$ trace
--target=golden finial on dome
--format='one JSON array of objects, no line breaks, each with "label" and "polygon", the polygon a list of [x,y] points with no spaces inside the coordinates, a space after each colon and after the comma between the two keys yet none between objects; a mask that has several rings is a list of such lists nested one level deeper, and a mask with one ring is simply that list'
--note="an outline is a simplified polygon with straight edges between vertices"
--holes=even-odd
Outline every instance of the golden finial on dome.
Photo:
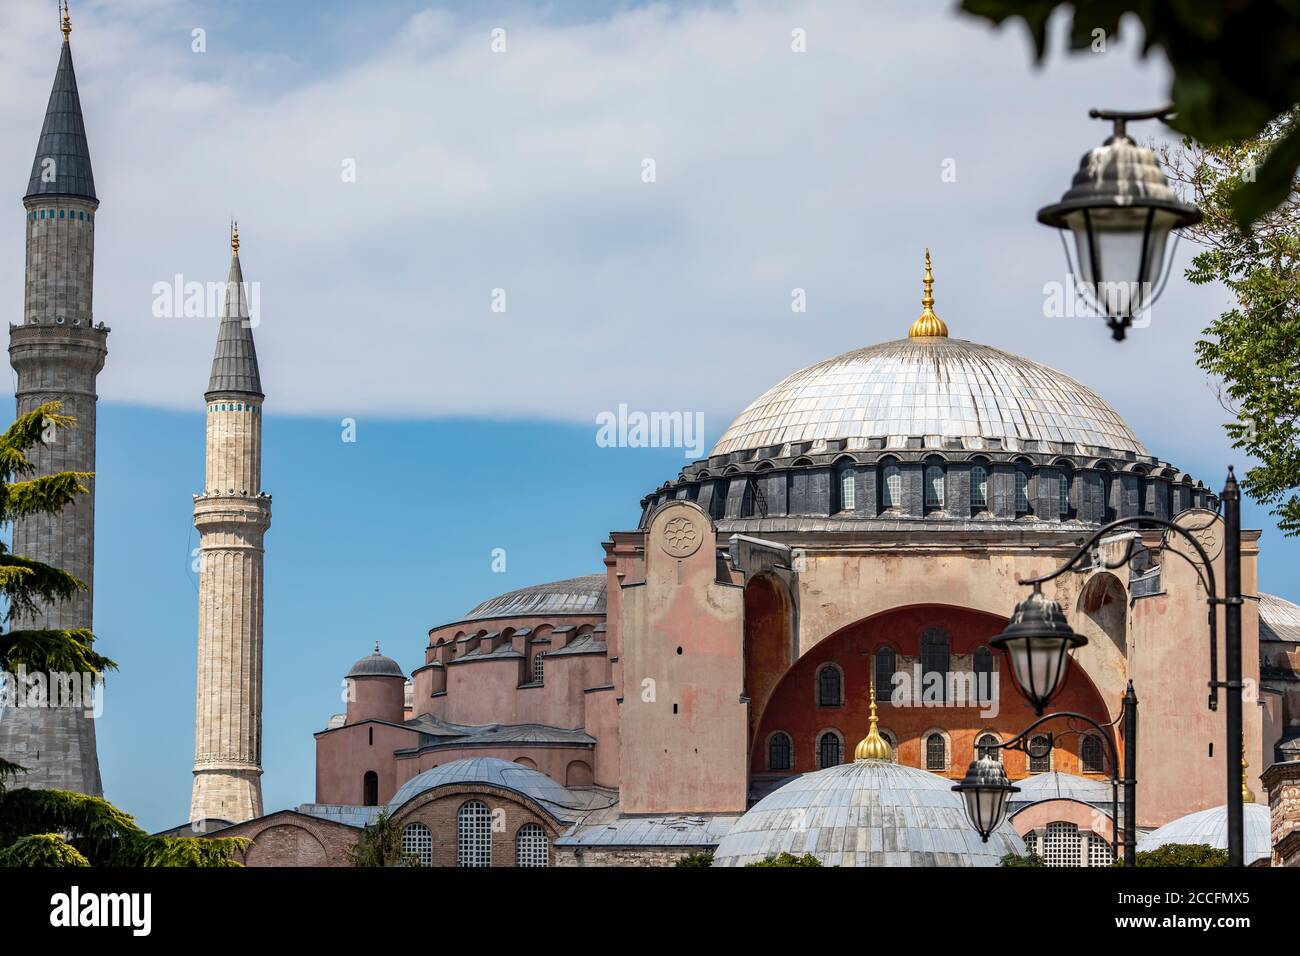
[{"label": "golden finial on dome", "polygon": [[931,261],[930,252],[927,247],[925,255],[924,294],[922,299],[923,311],[910,327],[909,332],[909,337],[947,337],[948,333],[946,324],[937,316],[933,310],[934,299],[932,294],[934,281],[931,269]]},{"label": "golden finial on dome", "polygon": [[70,15],[68,7],[67,0],[63,0],[62,9],[62,19],[61,28],[65,43],[69,42],[71,27]]},{"label": "golden finial on dome", "polygon": [[239,251],[240,243],[237,221],[232,221],[231,242],[232,253],[237,256]]},{"label": "golden finial on dome", "polygon": [[1249,766],[1247,758],[1244,737],[1244,733],[1242,736],[1242,799],[1244,804],[1252,804],[1256,802],[1256,797],[1253,791],[1248,787],[1246,771]]},{"label": "golden finial on dome", "polygon": [[855,752],[855,761],[874,760],[880,760],[887,761],[892,760],[892,749],[887,741],[878,732],[878,724],[877,709],[874,687],[874,680],[870,686],[870,724],[868,734],[857,745]]}]

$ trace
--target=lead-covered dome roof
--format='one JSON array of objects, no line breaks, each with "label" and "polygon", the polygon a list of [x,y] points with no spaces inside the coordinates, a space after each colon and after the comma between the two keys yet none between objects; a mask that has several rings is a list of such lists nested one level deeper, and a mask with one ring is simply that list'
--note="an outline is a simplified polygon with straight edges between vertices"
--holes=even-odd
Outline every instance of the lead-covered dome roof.
[{"label": "lead-covered dome roof", "polygon": [[767,458],[791,454],[789,446],[847,438],[847,447],[866,446],[869,439],[885,439],[884,447],[903,447],[906,437],[925,436],[965,440],[966,447],[979,447],[978,439],[1001,440],[1005,448],[1016,449],[1028,441],[1073,444],[1083,451],[1147,454],[1145,447],[1116,411],[1094,391],[1054,369],[989,346],[938,335],[925,335],[892,341],[844,353],[794,372],[759,397],[732,422],[710,454],[714,456],[763,449]]},{"label": "lead-covered dome roof", "polygon": [[384,655],[380,651],[377,642],[373,652],[355,662],[347,674],[347,678],[382,676],[387,677],[398,677],[405,678],[405,674],[400,665],[393,659]]},{"label": "lead-covered dome roof", "polygon": [[505,593],[482,602],[470,610],[462,620],[468,621],[504,617],[566,615],[603,615],[606,611],[606,574],[596,574],[536,585]]},{"label": "lead-covered dome roof", "polygon": [[714,866],[740,866],[786,852],[799,856],[810,852],[827,866],[996,866],[1006,853],[1025,854],[1024,843],[1005,821],[984,844],[967,819],[961,795],[952,791],[953,781],[929,772],[881,760],[861,760],[797,776],[755,804],[723,838],[714,854]]}]

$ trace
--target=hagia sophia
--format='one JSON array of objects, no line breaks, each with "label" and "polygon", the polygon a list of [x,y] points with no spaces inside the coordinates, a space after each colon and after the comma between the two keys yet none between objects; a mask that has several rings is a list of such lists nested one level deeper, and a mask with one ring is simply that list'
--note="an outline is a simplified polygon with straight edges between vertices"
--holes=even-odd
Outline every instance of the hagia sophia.
[{"label": "hagia sophia", "polygon": [[[1115,819],[1108,754],[1130,746],[1117,731],[1064,733],[1041,755],[998,749],[1035,719],[991,643],[1028,590],[1017,582],[1052,571],[1101,524],[1133,515],[1170,519],[1193,529],[1220,572],[1225,541],[1214,488],[1159,457],[1093,389],[1036,361],[952,336],[941,312],[960,332],[961,303],[936,308],[934,270],[926,252],[919,314],[897,316],[898,340],[869,345],[792,372],[746,406],[709,452],[628,506],[626,528],[591,543],[590,574],[493,595],[422,634],[368,635],[354,663],[338,662],[348,690],[345,712],[319,715],[313,802],[267,811],[261,801],[262,556],[272,502],[261,486],[263,383],[247,313],[236,233],[224,316],[206,394],[206,480],[193,505],[203,543],[192,828],[207,835],[248,837],[247,866],[348,866],[364,827],[390,820],[409,864],[429,866],[664,866],[708,850],[716,866],[746,865],[786,851],[845,866],[996,866],[1005,854],[1035,851],[1051,866],[1109,866],[1117,836],[1133,827],[1140,851],[1167,843],[1224,842],[1223,717],[1206,709],[1205,592],[1190,562],[1174,559],[1159,529],[1106,538],[1091,567],[1045,586],[1086,644],[1074,651],[1053,708],[1078,712],[1111,729],[1130,681],[1140,700],[1137,819]],[[84,176],[28,186],[28,293],[24,325],[9,327],[21,409],[64,388],[91,395],[75,412],[91,429],[80,459],[45,464],[93,470],[94,375],[104,363],[106,329],[90,325],[95,196],[67,34],[37,158],[55,151]],[[1258,591],[1259,531],[1244,532],[1243,550],[1245,710],[1247,864],[1300,866],[1300,606]],[[952,787],[980,755],[998,758],[1016,787],[1006,821],[982,842]],[[60,744],[67,772],[45,782],[97,793],[93,726],[23,728]],[[90,571],[94,526],[78,535],[31,535],[28,554]],[[419,640],[424,663],[409,674],[383,651]],[[0,723],[0,750],[18,747],[10,721]],[[1117,569],[1109,558],[1131,549],[1133,561]]]}]

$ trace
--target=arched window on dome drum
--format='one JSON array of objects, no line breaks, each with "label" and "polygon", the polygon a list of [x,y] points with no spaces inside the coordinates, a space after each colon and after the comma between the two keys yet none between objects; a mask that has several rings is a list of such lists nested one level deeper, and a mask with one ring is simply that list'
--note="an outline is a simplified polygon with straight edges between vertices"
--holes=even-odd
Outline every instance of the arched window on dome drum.
[{"label": "arched window on dome drum", "polygon": [[921,637],[922,693],[924,699],[933,699],[927,691],[937,683],[939,700],[947,701],[947,690],[950,661],[950,643],[948,634],[942,628],[933,627],[925,629]]},{"label": "arched window on dome drum", "polygon": [[533,673],[532,678],[533,682],[539,684],[544,683],[544,660],[545,654],[539,651],[535,653],[533,661]]},{"label": "arched window on dome drum", "polygon": [[1071,481],[1068,473],[1063,473],[1058,477],[1059,486],[1058,509],[1062,519],[1070,517],[1070,503],[1069,498]]},{"label": "arched window on dome drum", "polygon": [[549,866],[549,844],[547,836],[543,828],[536,824],[529,823],[521,827],[516,836],[516,866],[535,868]]},{"label": "arched window on dome drum", "polygon": [[926,756],[926,769],[935,772],[943,772],[947,767],[946,740],[940,733],[933,733],[926,740],[925,752]]},{"label": "arched window on dome drum", "polygon": [[978,738],[976,746],[976,754],[979,759],[988,758],[1000,762],[1001,758],[1001,751],[997,746],[999,742],[995,736],[991,734],[983,734]]},{"label": "arched window on dome drum", "polygon": [[401,844],[401,852],[404,862],[408,865],[427,867],[432,866],[432,833],[423,823],[413,823],[406,826],[402,831]]},{"label": "arched window on dome drum", "polygon": [[363,777],[363,806],[377,806],[379,802],[378,793],[378,777],[376,772],[372,771],[367,771]]},{"label": "arched window on dome drum", "polygon": [[882,646],[875,652],[875,693],[878,704],[888,704],[891,698],[893,690],[893,679],[897,668],[896,663],[896,652],[892,647]]},{"label": "arched window on dome drum", "polygon": [[971,505],[974,510],[988,509],[988,472],[985,466],[977,464],[971,468]]},{"label": "arched window on dome drum", "polygon": [[818,746],[819,764],[821,769],[839,765],[842,761],[842,746],[839,736],[831,731],[825,731],[819,739]]},{"label": "arched window on dome drum", "polygon": [[945,470],[940,464],[931,464],[926,466],[925,473],[925,507],[930,508],[942,509],[944,505],[944,492]]},{"label": "arched window on dome drum", "polygon": [[1080,759],[1083,773],[1105,773],[1105,760],[1102,740],[1094,734],[1088,734],[1082,738],[1080,746]]},{"label": "arched window on dome drum", "polygon": [[472,800],[462,804],[457,813],[457,867],[489,867],[491,863],[491,813],[486,804],[476,800]]},{"label": "arched window on dome drum", "polygon": [[1027,471],[1017,469],[1014,474],[1015,509],[1017,514],[1027,514],[1029,510],[1028,484],[1029,478]]},{"label": "arched window on dome drum", "polygon": [[901,470],[897,464],[886,464],[882,470],[882,507],[887,509],[900,507],[902,495],[902,477]]},{"label": "arched window on dome drum", "polygon": [[710,516],[714,521],[722,520],[725,516],[726,511],[727,489],[728,483],[726,479],[719,479],[714,481],[712,497],[709,510]]},{"label": "arched window on dome drum", "polygon": [[784,732],[776,732],[769,738],[768,747],[768,769],[772,771],[788,771],[792,769],[792,742],[790,736]]},{"label": "arched window on dome drum", "polygon": [[842,705],[843,701],[842,674],[835,664],[826,664],[818,671],[818,705],[824,707],[837,707]]},{"label": "arched window on dome drum", "polygon": [[975,687],[976,701],[983,706],[990,703],[994,700],[993,687],[993,679],[994,661],[993,654],[990,648],[986,646],[980,646],[973,655],[973,669],[976,682]]},{"label": "arched window on dome drum", "polygon": [[851,465],[842,466],[839,479],[839,492],[838,511],[853,511],[856,506],[856,488],[855,471]]},{"label": "arched window on dome drum", "polygon": [[1028,768],[1030,773],[1050,772],[1051,749],[1047,735],[1040,734],[1032,736],[1029,742],[1029,764]]}]

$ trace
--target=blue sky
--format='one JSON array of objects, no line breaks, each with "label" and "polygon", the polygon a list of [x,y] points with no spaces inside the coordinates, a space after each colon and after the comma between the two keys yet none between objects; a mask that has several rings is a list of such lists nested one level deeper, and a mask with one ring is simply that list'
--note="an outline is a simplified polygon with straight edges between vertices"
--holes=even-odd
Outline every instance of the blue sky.
[{"label": "blue sky", "polygon": [[[196,616],[191,494],[202,486],[202,401],[217,319],[155,319],[151,291],[158,281],[225,279],[228,217],[240,217],[245,278],[260,283],[262,320],[256,332],[267,399],[263,486],[276,496],[267,552],[264,795],[269,809],[313,798],[314,732],[339,708],[340,675],[377,640],[408,669],[419,663],[427,630],[501,590],[600,570],[604,536],[635,525],[639,499],[682,467],[681,451],[596,447],[594,416],[618,406],[703,413],[710,442],[751,399],[792,370],[852,348],[901,336],[917,312],[922,248],[934,249],[937,309],[953,333],[1058,367],[1108,398],[1155,453],[1218,488],[1232,453],[1219,428],[1225,417],[1192,355],[1198,331],[1228,304],[1223,291],[1190,286],[1176,272],[1147,329],[1120,347],[1086,320],[1043,317],[1044,285],[1065,278],[1059,240],[1034,221],[1034,210],[1061,194],[1082,153],[1106,134],[1085,116],[1089,106],[1144,107],[1165,99],[1164,65],[1136,60],[1130,43],[1032,70],[1025,37],[956,18],[948,2],[639,4],[115,2],[74,3],[74,51],[102,207],[97,218],[96,317],[113,327],[100,395],[96,625],[104,650],[119,660],[98,732],[107,795],[154,829],[183,821],[191,787]],[[59,50],[52,2],[15,0],[0,6],[0,184],[10,182],[13,220],[0,234],[0,296],[18,318],[24,257],[19,203]],[[1246,524],[1264,529],[1261,587],[1296,600],[1299,544],[1282,540],[1268,516],[1249,506]],[[791,289],[807,289],[809,312],[791,315]],[[492,29],[506,29],[508,53],[490,53]],[[789,51],[794,28],[807,30],[808,53]],[[357,443],[340,440],[342,418],[357,419]],[[507,573],[489,569],[495,547],[507,549]],[[496,288],[509,294],[505,314],[488,308]],[[656,159],[657,182],[641,181],[643,159]],[[206,53],[193,52],[193,29],[205,30]],[[357,182],[341,180],[345,161],[356,161]],[[945,161],[955,162],[956,182],[940,179]]]}]

